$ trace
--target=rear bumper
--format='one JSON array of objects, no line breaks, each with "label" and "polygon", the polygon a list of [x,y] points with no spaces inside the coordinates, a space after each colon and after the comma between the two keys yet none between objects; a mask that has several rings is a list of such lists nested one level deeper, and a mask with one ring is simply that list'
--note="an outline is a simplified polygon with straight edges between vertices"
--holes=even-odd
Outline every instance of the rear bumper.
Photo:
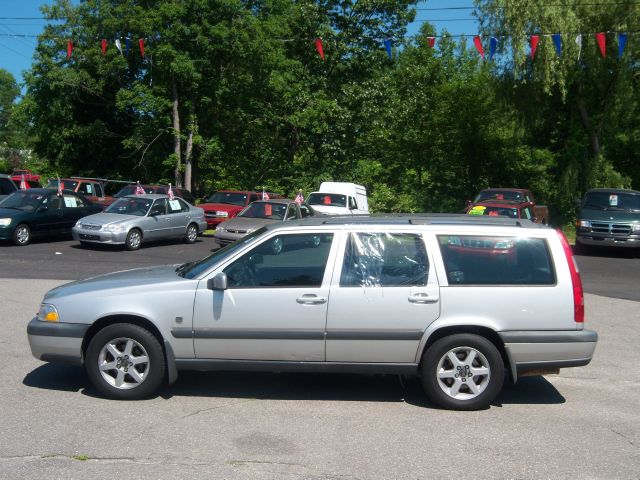
[{"label": "rear bumper", "polygon": [[528,371],[539,370],[549,370],[587,365],[591,361],[597,342],[597,332],[590,330],[573,330],[571,331],[518,331],[498,332],[505,346],[514,378]]},{"label": "rear bumper", "polygon": [[27,329],[28,339],[33,356],[40,360],[49,362],[82,365],[83,361],[82,348],[82,344],[83,338],[90,325],[86,324],[78,324],[51,322],[44,322],[34,318],[29,323]]}]

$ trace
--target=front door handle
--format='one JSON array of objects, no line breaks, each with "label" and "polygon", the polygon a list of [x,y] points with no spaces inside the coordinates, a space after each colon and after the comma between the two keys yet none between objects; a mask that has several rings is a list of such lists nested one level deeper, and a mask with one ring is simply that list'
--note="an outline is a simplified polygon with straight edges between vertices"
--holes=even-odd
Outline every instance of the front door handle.
[{"label": "front door handle", "polygon": [[416,303],[425,303],[423,304],[431,303],[435,303],[438,301],[438,297],[429,296],[427,293],[416,293],[415,294],[411,294],[408,298],[409,302]]},{"label": "front door handle", "polygon": [[296,299],[297,303],[302,304],[314,305],[315,304],[322,304],[326,303],[327,299],[326,297],[318,297],[317,295],[313,294],[305,294]]}]

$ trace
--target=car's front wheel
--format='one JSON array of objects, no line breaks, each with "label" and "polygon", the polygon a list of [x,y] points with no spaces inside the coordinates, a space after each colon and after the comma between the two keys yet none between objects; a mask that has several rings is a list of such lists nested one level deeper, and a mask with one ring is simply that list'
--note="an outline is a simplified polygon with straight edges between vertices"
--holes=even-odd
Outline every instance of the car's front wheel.
[{"label": "car's front wheel", "polygon": [[142,241],[142,232],[136,228],[129,231],[126,238],[125,243],[125,247],[129,250],[136,250],[140,248]]},{"label": "car's front wheel", "polygon": [[25,224],[20,224],[15,228],[13,236],[13,241],[15,245],[22,246],[28,245],[31,241],[31,230],[29,226]]},{"label": "car's front wheel", "polygon": [[104,395],[110,398],[125,400],[134,400],[148,397],[157,391],[164,378],[166,366],[163,351],[159,341],[152,333],[141,327],[131,324],[120,323],[110,325],[99,331],[90,341],[86,354],[85,367],[92,384]]},{"label": "car's front wheel", "polygon": [[185,235],[185,241],[190,244],[195,243],[197,239],[198,233],[198,229],[197,225],[193,224],[189,224],[187,227]]},{"label": "car's front wheel", "polygon": [[493,402],[503,386],[505,371],[501,354],[493,343],[484,337],[473,334],[454,334],[437,340],[425,353],[421,369],[422,384],[430,399],[441,407],[456,410],[474,410],[486,408]]}]

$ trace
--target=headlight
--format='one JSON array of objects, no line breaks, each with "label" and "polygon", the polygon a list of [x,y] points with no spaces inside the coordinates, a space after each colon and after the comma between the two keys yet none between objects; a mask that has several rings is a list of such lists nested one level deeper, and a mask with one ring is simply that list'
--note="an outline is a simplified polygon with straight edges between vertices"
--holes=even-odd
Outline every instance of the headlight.
[{"label": "headlight", "polygon": [[224,227],[220,225],[217,227],[216,228],[216,232],[224,232],[226,231],[225,227]]},{"label": "headlight", "polygon": [[633,225],[632,230],[634,232],[640,232],[640,223],[637,223]]},{"label": "headlight", "polygon": [[53,305],[43,303],[40,307],[37,317],[40,321],[58,322],[59,318],[58,313],[56,309]]},{"label": "headlight", "polygon": [[76,227],[80,228],[81,226],[81,220],[78,220],[75,225],[75,227]]},{"label": "headlight", "polygon": [[117,233],[118,232],[122,232],[126,229],[125,228],[123,224],[111,224],[103,227],[102,230],[109,232]]},{"label": "headlight", "polygon": [[229,213],[225,211],[216,211],[215,214],[216,216],[221,217],[225,217],[225,218],[229,216]]},{"label": "headlight", "polygon": [[580,228],[591,228],[591,226],[590,221],[584,220],[578,220],[577,223],[577,227]]},{"label": "headlight", "polygon": [[6,226],[10,225],[10,224],[12,220],[11,218],[0,218],[0,226]]}]

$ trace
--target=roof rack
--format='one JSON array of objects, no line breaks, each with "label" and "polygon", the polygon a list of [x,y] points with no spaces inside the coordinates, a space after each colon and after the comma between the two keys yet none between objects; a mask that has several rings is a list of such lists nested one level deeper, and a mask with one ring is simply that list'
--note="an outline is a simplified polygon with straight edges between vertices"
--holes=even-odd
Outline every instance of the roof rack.
[{"label": "roof rack", "polygon": [[514,219],[507,217],[501,217],[477,216],[465,214],[446,214],[431,213],[427,214],[397,214],[338,216],[316,217],[305,221],[304,225],[340,225],[357,224],[362,225],[371,224],[394,225],[408,224],[413,225],[478,225],[501,226],[510,226],[524,228],[537,228],[540,226],[527,219]]}]

